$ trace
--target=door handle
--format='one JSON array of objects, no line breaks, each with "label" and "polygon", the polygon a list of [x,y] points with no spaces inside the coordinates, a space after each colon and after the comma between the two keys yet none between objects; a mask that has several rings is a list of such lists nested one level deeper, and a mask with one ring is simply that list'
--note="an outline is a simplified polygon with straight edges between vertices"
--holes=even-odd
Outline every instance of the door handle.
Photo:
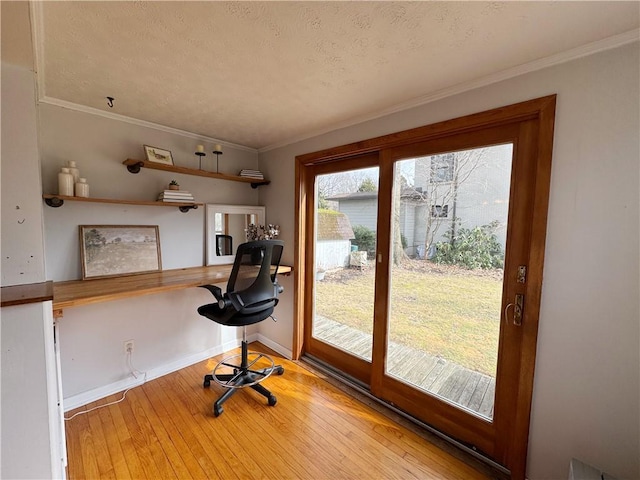
[{"label": "door handle", "polygon": [[513,307],[513,324],[516,326],[522,326],[522,321],[524,306],[524,294],[516,294],[515,298],[513,303],[509,303],[505,308],[504,313],[506,319],[508,316],[509,307]]}]

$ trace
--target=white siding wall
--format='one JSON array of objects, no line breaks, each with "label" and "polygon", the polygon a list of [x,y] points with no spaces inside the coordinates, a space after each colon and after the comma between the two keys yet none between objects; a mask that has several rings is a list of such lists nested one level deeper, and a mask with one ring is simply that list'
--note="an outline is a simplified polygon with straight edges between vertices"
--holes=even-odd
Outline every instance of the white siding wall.
[{"label": "white siding wall", "polygon": [[347,267],[349,264],[349,258],[351,241],[347,240],[328,240],[326,241],[318,241],[316,244],[316,269],[328,270],[336,268]]},{"label": "white siding wall", "polygon": [[375,232],[377,229],[377,199],[366,199],[362,200],[350,200],[347,202],[340,202],[339,210],[348,216],[352,227],[359,225],[364,226]]}]

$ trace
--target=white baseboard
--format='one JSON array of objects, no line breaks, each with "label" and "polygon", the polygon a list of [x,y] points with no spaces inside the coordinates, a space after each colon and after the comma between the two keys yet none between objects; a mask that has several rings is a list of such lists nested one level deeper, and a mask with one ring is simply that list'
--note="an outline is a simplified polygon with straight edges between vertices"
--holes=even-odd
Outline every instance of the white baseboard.
[{"label": "white baseboard", "polygon": [[281,345],[258,333],[259,334],[255,334],[257,338],[255,340],[259,342],[278,353],[290,361],[292,357],[292,351]]},{"label": "white baseboard", "polygon": [[[132,375],[122,380],[75,395],[63,399],[64,411],[66,412],[99,400],[108,396],[143,384],[145,381],[140,375],[136,380]],[[151,380],[163,376],[233,349],[240,346],[241,339],[236,339],[225,343],[219,346],[208,349],[202,352],[196,353],[152,369],[146,372],[146,381]],[[292,351],[262,335],[257,333],[247,335],[247,342],[258,341],[275,351],[287,359],[291,359]]]},{"label": "white baseboard", "polygon": [[[130,388],[138,386],[144,383],[145,379],[141,376],[136,379],[132,375],[122,380],[75,395],[63,399],[64,411],[66,412]],[[146,381],[154,379],[176,371],[215,356],[238,347],[241,343],[241,339],[236,339],[225,343],[219,346],[211,348],[201,352],[189,355],[177,360],[151,369],[146,372]],[[277,345],[256,334],[247,335],[247,340],[250,342],[258,340],[273,349],[281,353],[281,351],[271,345]]]}]

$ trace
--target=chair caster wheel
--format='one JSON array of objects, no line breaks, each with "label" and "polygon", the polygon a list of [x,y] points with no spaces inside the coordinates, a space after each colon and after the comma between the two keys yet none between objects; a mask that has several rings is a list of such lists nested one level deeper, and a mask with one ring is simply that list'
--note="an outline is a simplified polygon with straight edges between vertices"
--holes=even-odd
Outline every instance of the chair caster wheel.
[{"label": "chair caster wheel", "polygon": [[203,387],[206,388],[210,387],[210,383],[213,378],[211,375],[205,375],[203,383]]},{"label": "chair caster wheel", "polygon": [[274,371],[275,374],[278,375],[283,375],[284,373],[284,368],[282,366],[278,366]]},{"label": "chair caster wheel", "polygon": [[220,416],[223,412],[224,411],[222,406],[220,406],[214,405],[213,412],[215,417],[216,417]]},{"label": "chair caster wheel", "polygon": [[277,402],[277,398],[273,395],[272,395],[268,397],[268,405],[271,406],[275,406]]}]

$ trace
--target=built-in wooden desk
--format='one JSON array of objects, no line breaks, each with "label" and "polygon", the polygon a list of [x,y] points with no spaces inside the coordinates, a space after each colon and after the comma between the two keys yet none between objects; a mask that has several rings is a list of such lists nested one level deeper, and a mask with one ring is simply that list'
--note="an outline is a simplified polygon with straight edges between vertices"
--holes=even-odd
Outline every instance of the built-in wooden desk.
[{"label": "built-in wooden desk", "polygon": [[[54,318],[62,317],[65,308],[139,296],[149,294],[158,293],[209,284],[224,283],[229,279],[233,265],[220,265],[218,266],[193,267],[150,273],[89,280],[66,281],[53,283],[53,300]],[[281,265],[278,270],[278,274],[289,274],[293,268]]]},{"label": "built-in wooden desk", "polygon": [[48,301],[53,299],[53,282],[49,281],[39,283],[2,287],[0,296],[1,298],[1,306],[3,307]]}]

